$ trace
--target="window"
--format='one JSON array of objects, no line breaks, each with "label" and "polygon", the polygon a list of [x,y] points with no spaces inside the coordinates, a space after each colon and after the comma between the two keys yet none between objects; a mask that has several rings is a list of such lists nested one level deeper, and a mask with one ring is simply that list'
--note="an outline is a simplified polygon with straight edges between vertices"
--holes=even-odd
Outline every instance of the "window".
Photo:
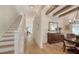
[{"label": "window", "polygon": [[29,26],[27,30],[29,33],[32,33],[32,26]]},{"label": "window", "polygon": [[76,34],[74,35],[79,35],[79,23],[73,23],[72,26],[72,33]]}]

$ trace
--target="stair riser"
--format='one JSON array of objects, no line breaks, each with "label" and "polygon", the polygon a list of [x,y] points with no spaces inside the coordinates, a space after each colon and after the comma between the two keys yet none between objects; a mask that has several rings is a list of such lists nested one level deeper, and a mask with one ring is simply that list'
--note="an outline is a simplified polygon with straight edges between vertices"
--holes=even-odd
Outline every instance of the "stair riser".
[{"label": "stair riser", "polygon": [[14,47],[9,47],[7,48],[2,48],[0,49],[0,53],[3,53],[14,50]]},{"label": "stair riser", "polygon": [[5,42],[0,42],[0,46],[7,45],[15,44],[14,43],[14,41],[7,41]]},{"label": "stair riser", "polygon": [[0,40],[5,40],[16,39],[13,37],[4,37],[1,39]]},{"label": "stair riser", "polygon": [[4,48],[13,47],[15,45],[13,44],[9,44],[11,45],[6,45],[0,46],[0,48]]},{"label": "stair riser", "polygon": [[15,33],[13,32],[4,32],[7,33]]},{"label": "stair riser", "polygon": [[12,41],[14,41],[14,39],[8,39],[4,40],[0,40],[0,42]]},{"label": "stair riser", "polygon": [[10,30],[14,31],[17,29],[8,29],[9,32],[9,30],[12,31]]},{"label": "stair riser", "polygon": [[8,51],[0,53],[1,54],[14,54],[14,50],[10,50],[12,51]]},{"label": "stair riser", "polygon": [[4,35],[14,35],[14,33],[4,33]]},{"label": "stair riser", "polygon": [[11,26],[8,28],[16,28],[16,26]]},{"label": "stair riser", "polygon": [[9,30],[6,32],[12,31],[10,32],[14,31],[13,32],[16,30]]},{"label": "stair riser", "polygon": [[14,37],[14,35],[5,35],[2,37]]},{"label": "stair riser", "polygon": [[14,34],[12,33],[8,33],[4,34],[4,36],[14,36]]},{"label": "stair riser", "polygon": [[16,27],[12,28],[12,27],[7,28],[10,29],[16,29]]}]

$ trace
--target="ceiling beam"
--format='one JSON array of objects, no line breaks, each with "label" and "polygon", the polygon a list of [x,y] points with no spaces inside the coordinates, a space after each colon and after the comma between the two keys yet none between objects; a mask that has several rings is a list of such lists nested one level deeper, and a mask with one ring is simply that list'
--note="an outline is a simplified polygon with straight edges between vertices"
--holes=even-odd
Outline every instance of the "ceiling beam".
[{"label": "ceiling beam", "polygon": [[57,8],[59,6],[57,5],[53,5],[47,10],[46,15],[47,15]]},{"label": "ceiling beam", "polygon": [[63,8],[54,13],[53,16],[57,15],[67,10],[72,7],[72,5],[68,5]]},{"label": "ceiling beam", "polygon": [[64,13],[59,15],[59,17],[61,17],[73,12],[77,10],[78,10],[79,7],[77,7]]}]

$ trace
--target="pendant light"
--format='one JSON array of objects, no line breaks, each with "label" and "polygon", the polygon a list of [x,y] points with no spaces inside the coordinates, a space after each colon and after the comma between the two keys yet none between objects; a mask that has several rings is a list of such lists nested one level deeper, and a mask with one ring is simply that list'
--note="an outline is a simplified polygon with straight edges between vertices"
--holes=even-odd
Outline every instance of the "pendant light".
[{"label": "pendant light", "polygon": [[73,20],[74,22],[79,19],[79,8],[78,6],[76,13],[76,15]]},{"label": "pendant light", "polygon": [[76,22],[79,18],[79,6],[76,11],[76,14],[75,14],[73,19],[68,21],[70,22],[68,23],[71,23]]}]

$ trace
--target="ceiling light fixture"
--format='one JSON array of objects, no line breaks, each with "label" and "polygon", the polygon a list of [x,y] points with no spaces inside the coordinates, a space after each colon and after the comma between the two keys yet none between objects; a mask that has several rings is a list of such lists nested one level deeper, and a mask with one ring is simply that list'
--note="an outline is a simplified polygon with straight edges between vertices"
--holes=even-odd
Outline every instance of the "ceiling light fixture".
[{"label": "ceiling light fixture", "polygon": [[75,18],[74,16],[73,22],[75,22],[78,18],[79,20],[79,8],[78,6],[76,13]]},{"label": "ceiling light fixture", "polygon": [[69,20],[69,22],[74,22],[78,20],[79,18],[79,8],[78,6],[76,13],[76,14],[72,20]]},{"label": "ceiling light fixture", "polygon": [[78,6],[77,10],[75,19],[79,19],[79,8]]}]

